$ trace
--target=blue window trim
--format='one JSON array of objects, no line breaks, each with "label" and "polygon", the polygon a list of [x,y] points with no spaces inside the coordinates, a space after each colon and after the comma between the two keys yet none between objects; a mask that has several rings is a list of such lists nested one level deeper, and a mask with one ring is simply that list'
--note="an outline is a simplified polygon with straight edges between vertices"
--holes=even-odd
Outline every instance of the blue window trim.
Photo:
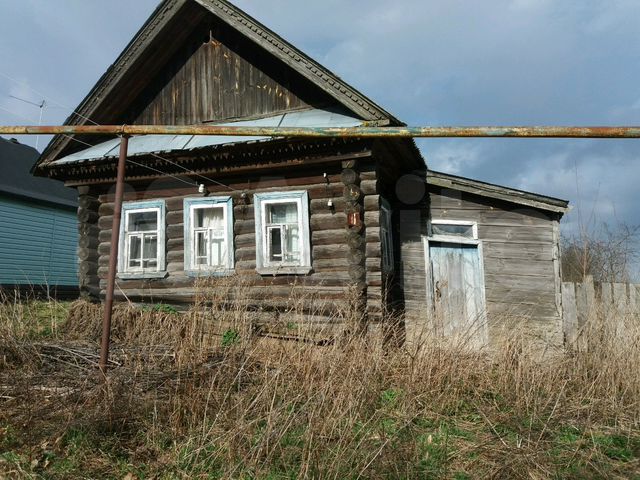
[{"label": "blue window trim", "polygon": [[[140,279],[163,278],[167,276],[166,267],[166,209],[164,200],[154,200],[152,201],[146,201],[124,202],[122,206],[122,211],[119,240],[118,273],[118,278],[123,279]],[[129,212],[143,209],[159,209],[158,248],[158,264],[157,271],[137,272],[125,272],[126,259],[125,230],[128,211]]]},{"label": "blue window trim", "polygon": [[[216,197],[201,197],[185,198],[183,206],[184,230],[184,268],[186,276],[195,277],[220,276],[233,274],[235,265],[234,246],[233,211],[233,201],[231,196],[218,196]],[[192,256],[191,245],[192,245],[191,230],[191,207],[198,205],[221,205],[225,208],[226,224],[227,260],[227,267],[224,268],[196,270],[191,267]]]},{"label": "blue window trim", "polygon": [[[307,191],[291,191],[289,192],[278,192],[258,193],[254,194],[255,231],[256,235],[256,269],[259,274],[264,275],[291,274],[307,274],[312,271],[311,256],[310,228],[309,225],[309,201]],[[299,222],[301,230],[302,247],[301,252],[301,263],[298,265],[269,265],[265,260],[265,250],[266,244],[264,236],[263,221],[265,213],[264,205],[274,201],[285,201],[288,200],[294,200],[299,203],[300,207],[299,216]]]}]

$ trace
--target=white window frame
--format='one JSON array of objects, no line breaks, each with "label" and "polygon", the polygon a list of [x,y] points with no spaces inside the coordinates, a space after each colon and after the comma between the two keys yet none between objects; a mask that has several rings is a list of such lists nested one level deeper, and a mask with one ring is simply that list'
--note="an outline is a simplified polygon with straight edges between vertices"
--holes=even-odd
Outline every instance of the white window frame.
[{"label": "white window frame", "polygon": [[395,267],[394,260],[394,251],[392,227],[392,211],[389,203],[385,199],[381,198],[380,209],[380,225],[382,256],[382,265],[384,273],[392,273]]},{"label": "white window frame", "polygon": [[[308,193],[304,191],[293,191],[291,192],[280,192],[258,193],[254,194],[255,229],[256,235],[256,271],[261,274],[307,274],[311,272],[311,249],[309,219],[309,206]],[[300,260],[294,263],[280,262],[273,262],[269,260],[269,250],[267,218],[267,206],[284,203],[296,203],[298,210],[298,228]]]},{"label": "white window frame", "polygon": [[[231,196],[219,196],[221,197],[193,198],[188,198],[184,200],[184,267],[186,275],[195,277],[206,276],[227,275],[233,273],[234,265],[233,218],[233,202]],[[196,239],[194,226],[194,214],[197,209],[218,208],[223,210],[224,238],[226,248],[225,261],[224,265],[217,266],[209,265],[195,265],[195,243]]]},{"label": "white window frame", "polygon": [[[461,243],[478,244],[478,229],[477,222],[462,220],[438,219],[432,219],[428,225],[428,239],[430,240],[448,243]],[[468,226],[472,227],[472,237],[473,238],[453,235],[434,235],[433,232],[432,225],[451,225]]]},{"label": "white window frame", "polygon": [[[156,200],[152,201],[132,202],[124,202],[122,206],[122,219],[120,227],[119,254],[118,269],[118,277],[124,279],[153,278],[162,278],[166,276],[166,252],[165,243],[166,235],[165,204],[164,200]],[[129,238],[132,232],[127,232],[127,227],[130,215],[137,213],[144,213],[147,212],[156,212],[157,218],[157,230],[154,232],[157,238],[156,261],[156,267],[152,268],[145,268],[141,265],[138,269],[130,267]],[[150,233],[145,232],[140,234],[143,238],[141,245],[141,252],[144,252],[144,236]]]}]

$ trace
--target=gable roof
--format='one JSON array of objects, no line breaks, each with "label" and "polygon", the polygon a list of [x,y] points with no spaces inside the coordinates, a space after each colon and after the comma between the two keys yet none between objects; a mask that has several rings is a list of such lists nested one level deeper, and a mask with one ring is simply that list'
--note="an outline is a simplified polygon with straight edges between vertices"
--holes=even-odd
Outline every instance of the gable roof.
[{"label": "gable roof", "polygon": [[[127,74],[136,71],[136,66],[173,22],[184,21],[184,30],[188,30],[193,23],[193,5],[200,6],[205,13],[212,14],[282,62],[363,120],[378,125],[405,125],[388,112],[327,69],[309,57],[275,33],[241,10],[225,0],[163,0],[120,55],[115,62],[99,80],[75,111],[64,123],[70,125],[84,125],[103,108],[109,95],[122,86]],[[58,135],[54,137],[45,150],[34,168],[38,169],[52,161],[65,151],[71,141],[71,137]]]},{"label": "gable roof", "polygon": [[30,146],[21,144],[14,140],[9,140],[0,137],[0,170],[2,174],[0,178],[0,194],[6,194],[10,196],[19,196],[24,198],[42,201],[52,204],[70,207],[77,207],[77,193],[75,189],[65,187],[61,181],[44,178],[37,178],[30,174],[30,169],[38,157],[38,151]]},{"label": "gable roof", "polygon": [[526,191],[511,188],[436,171],[428,170],[426,174],[426,181],[428,185],[433,185],[448,189],[456,190],[517,204],[524,205],[546,211],[564,214],[570,209],[568,201],[552,197],[541,195]]}]

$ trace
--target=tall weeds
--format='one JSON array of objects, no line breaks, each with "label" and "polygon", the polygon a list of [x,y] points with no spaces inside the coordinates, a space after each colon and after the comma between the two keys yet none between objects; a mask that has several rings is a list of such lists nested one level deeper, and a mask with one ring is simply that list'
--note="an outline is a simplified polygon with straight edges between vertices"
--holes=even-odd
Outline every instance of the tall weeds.
[{"label": "tall weeds", "polygon": [[[19,454],[0,466],[33,475],[62,478],[81,471],[83,475],[161,478],[518,478],[625,476],[637,471],[640,452],[640,377],[636,371],[640,358],[640,333],[636,318],[628,317],[624,336],[610,334],[607,322],[595,323],[586,334],[588,346],[564,355],[537,357],[524,333],[515,331],[490,353],[428,336],[418,349],[388,349],[380,338],[353,336],[325,345],[265,338],[252,326],[257,317],[239,288],[232,296],[221,283],[205,286],[195,308],[181,314],[158,306],[146,310],[122,305],[114,318],[114,366],[106,382],[60,363],[51,372],[56,388],[67,387],[58,397],[31,386],[28,397],[6,386],[0,418],[15,433],[10,448]],[[100,308],[76,303],[64,331],[70,345],[96,345]],[[29,417],[30,433],[19,426]],[[296,326],[296,333],[304,337],[304,326]],[[12,375],[27,375],[17,369]],[[10,383],[5,371],[4,384]]]}]

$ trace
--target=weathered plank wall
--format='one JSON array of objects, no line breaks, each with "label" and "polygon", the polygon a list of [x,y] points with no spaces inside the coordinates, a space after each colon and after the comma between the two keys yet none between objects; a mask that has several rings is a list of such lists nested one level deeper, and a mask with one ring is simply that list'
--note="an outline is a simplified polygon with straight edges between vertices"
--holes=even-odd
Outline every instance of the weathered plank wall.
[{"label": "weathered plank wall", "polygon": [[[292,300],[298,301],[299,308],[324,327],[319,319],[329,322],[336,322],[335,312],[349,310],[351,298],[349,292],[354,280],[352,251],[350,247],[345,208],[348,202],[343,181],[343,164],[339,163],[284,176],[229,178],[224,181],[229,188],[208,185],[211,195],[231,195],[234,203],[234,226],[235,272],[241,279],[243,301],[247,301],[259,308],[280,313],[269,313],[273,319],[282,317],[281,311],[292,305]],[[256,273],[256,247],[253,194],[258,192],[307,190],[310,201],[310,234],[313,272],[308,275],[261,276]],[[124,201],[164,199],[166,206],[166,239],[167,277],[162,279],[128,280],[119,279],[115,294],[118,300],[188,304],[193,302],[197,294],[193,278],[186,276],[184,269],[183,205],[184,198],[198,196],[195,188],[185,188],[183,184],[165,180],[150,184],[128,185]],[[362,253],[368,256],[355,263],[365,271],[367,312],[380,313],[380,272],[379,209],[374,164],[359,164],[362,214],[364,222]],[[99,185],[84,189],[87,199],[94,195],[99,197],[97,241],[92,240],[95,228],[82,228],[81,233],[86,237],[87,259],[97,258],[97,278],[90,274],[83,278],[89,290],[98,289],[104,296],[108,262],[111,249],[110,239],[113,216],[113,191],[100,190]],[[247,194],[247,200],[241,198],[242,192]],[[328,206],[329,199],[333,202],[333,207]]]},{"label": "weathered plank wall", "polygon": [[329,98],[296,73],[277,64],[275,60],[222,22],[207,18],[194,32],[164,68],[145,89],[134,104],[132,111],[137,112],[133,124],[195,124],[210,121],[257,116],[316,105],[327,105],[332,103]]},{"label": "weathered plank wall", "polygon": [[[560,282],[557,237],[558,221],[552,216],[537,210],[463,192],[445,189],[429,185],[430,218],[473,221],[478,223],[478,235],[483,245],[485,283],[490,342],[498,338],[508,322],[521,318],[542,341],[557,345],[562,343]],[[427,220],[424,209],[408,209],[401,212],[401,251],[403,270],[401,281],[404,291],[408,336],[411,330],[418,331],[430,322],[426,298],[426,275],[424,249],[422,236],[427,234]]]},{"label": "weathered plank wall", "polygon": [[588,276],[582,283],[563,282],[562,286],[563,318],[563,329],[565,344],[570,348],[577,348],[586,347],[588,342],[588,326],[597,321],[604,321],[608,327],[611,334],[622,337],[630,326],[636,327],[640,318],[640,284],[610,283],[594,283],[592,277]]}]

